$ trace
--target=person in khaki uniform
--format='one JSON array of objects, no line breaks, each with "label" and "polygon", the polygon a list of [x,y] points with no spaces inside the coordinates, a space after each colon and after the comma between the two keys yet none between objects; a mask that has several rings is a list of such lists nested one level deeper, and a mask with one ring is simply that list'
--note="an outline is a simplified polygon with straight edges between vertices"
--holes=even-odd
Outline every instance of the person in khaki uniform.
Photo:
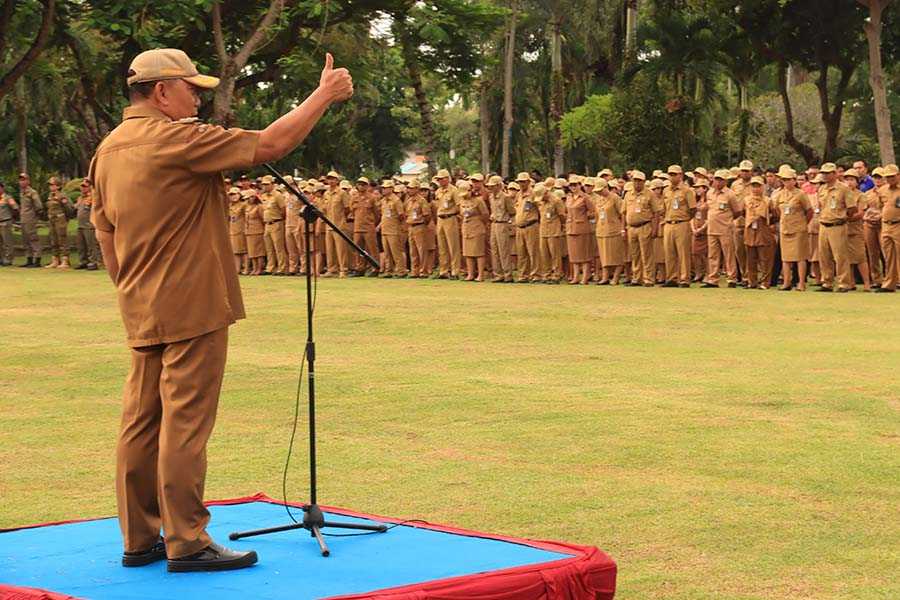
[{"label": "person in khaki uniform", "polygon": [[850,190],[857,208],[854,214],[848,218],[847,228],[848,232],[848,252],[851,271],[851,278],[853,278],[853,267],[857,269],[863,282],[863,288],[865,292],[872,292],[872,284],[865,240],[863,218],[868,205],[868,198],[859,190],[860,176],[854,167],[844,172],[842,181]]},{"label": "person in khaki uniform", "polygon": [[[325,176],[328,188],[323,197],[324,207],[323,212],[335,226],[346,234],[350,231],[347,220],[351,207],[350,196],[348,192],[340,187],[340,176],[336,171],[331,171]],[[349,248],[346,243],[331,227],[327,225],[325,238],[326,250],[327,272],[324,276],[329,277],[337,275],[342,278],[347,277],[350,261]]]},{"label": "person in khaki uniform", "polygon": [[241,192],[241,196],[245,205],[244,215],[245,219],[245,238],[247,250],[248,270],[248,275],[259,276],[265,274],[266,251],[264,238],[265,224],[263,217],[263,208],[257,191],[250,188]]},{"label": "person in khaki uniform", "polygon": [[671,165],[667,170],[670,180],[670,186],[663,194],[664,212],[664,243],[666,270],[666,280],[665,287],[690,287],[691,243],[691,235],[690,222],[696,209],[696,199],[693,190],[683,182],[683,169],[678,165]]},{"label": "person in khaki uniform", "polygon": [[44,207],[39,195],[30,185],[30,178],[25,172],[19,173],[18,181],[20,192],[19,200],[20,222],[25,250],[26,263],[19,266],[35,268],[41,266],[41,246],[37,231],[39,217]]},{"label": "person in khaki uniform", "polygon": [[691,245],[692,259],[693,282],[700,282],[705,280],[708,273],[708,211],[707,192],[709,188],[709,182],[698,175],[693,185],[697,200],[697,208],[691,221],[692,241]]},{"label": "person in khaki uniform", "polygon": [[508,283],[513,281],[513,267],[511,253],[512,240],[510,234],[516,211],[514,196],[502,189],[503,181],[501,177],[494,175],[487,182],[488,201],[487,201],[490,214],[490,245],[492,270],[493,274],[492,283]]},{"label": "person in khaki uniform", "polygon": [[488,225],[490,214],[482,194],[476,193],[470,181],[459,181],[458,187],[461,197],[459,206],[462,219],[462,253],[466,260],[466,281],[474,281],[481,282],[485,280],[486,274]]},{"label": "person in khaki uniform", "polygon": [[438,278],[443,279],[451,278],[456,280],[459,276],[461,269],[461,253],[459,211],[460,194],[456,186],[450,184],[450,173],[445,169],[440,169],[436,176],[438,187],[434,192],[437,218],[437,233],[439,268]]},{"label": "person in khaki uniform", "polygon": [[[356,192],[351,199],[351,211],[353,215],[353,239],[355,243],[367,251],[373,257],[378,255],[378,250],[376,230],[376,225],[381,217],[378,213],[379,201],[376,194],[372,191],[369,179],[365,177],[359,177],[356,182]],[[356,274],[361,275],[377,276],[377,272],[360,255],[354,255],[354,270]]]},{"label": "person in khaki uniform", "polygon": [[[654,275],[655,283],[661,285],[665,284],[666,275],[664,242],[663,238],[664,232],[664,223],[663,221],[665,212],[663,198],[664,192],[668,185],[667,180],[655,178],[648,187],[658,203],[663,209],[654,221],[653,228],[653,255],[656,262],[654,269]],[[669,175],[662,174],[666,179]]]},{"label": "person in khaki uniform", "polygon": [[532,198],[537,204],[540,221],[539,225],[541,264],[540,273],[541,281],[545,283],[558,284],[563,276],[563,259],[564,225],[566,215],[565,202],[542,184],[537,184],[532,193]]},{"label": "person in khaki uniform", "polygon": [[[568,283],[587,285],[591,274],[590,264],[593,260],[594,253],[591,248],[595,241],[590,221],[593,207],[585,188],[577,182],[573,182],[572,191],[566,196],[566,242],[568,249],[569,262],[572,269],[571,277]],[[583,183],[587,183],[592,194],[596,186],[596,179],[588,178]]]},{"label": "person in khaki uniform", "polygon": [[746,246],[743,238],[745,230],[745,221],[743,213],[743,204],[750,191],[750,181],[752,176],[753,162],[744,159],[736,169],[732,170],[731,175],[734,180],[730,185],[741,206],[741,213],[734,221],[734,245],[736,257],[743,285],[748,283],[747,269]]},{"label": "person in khaki uniform", "polygon": [[736,196],[727,185],[729,174],[726,170],[716,170],[711,188],[707,194],[707,221],[708,263],[706,279],[701,287],[708,288],[719,288],[719,279],[723,266],[726,272],[728,288],[737,287],[738,269],[734,241],[735,220],[738,216],[743,217],[743,208]]},{"label": "person in khaki uniform", "polygon": [[[531,184],[531,179],[529,173],[523,172],[518,174],[516,182],[520,189],[516,193],[515,208],[516,243],[517,263],[517,283],[538,282],[541,262],[540,253],[540,217],[538,203],[535,199]],[[543,193],[538,197],[543,198]]]},{"label": "person in khaki uniform", "polygon": [[[821,271],[819,263],[819,232],[820,228],[819,217],[822,211],[821,205],[819,201],[818,190],[824,182],[821,174],[817,173],[809,183],[810,187],[804,189],[808,197],[813,208],[813,218],[809,223],[808,232],[810,252],[809,254],[810,274],[815,281],[817,285],[821,285]],[[805,189],[811,189],[813,193],[806,192]]]},{"label": "person in khaki uniform", "polygon": [[275,189],[274,180],[271,176],[267,175],[262,178],[262,192],[260,198],[263,210],[263,217],[265,224],[264,241],[266,249],[266,267],[265,272],[270,275],[281,276],[286,275],[287,261],[287,254],[285,244],[285,231],[286,199],[280,192]]},{"label": "person in khaki uniform", "polygon": [[245,230],[246,228],[246,204],[242,201],[240,188],[236,187],[231,187],[227,192],[229,203],[229,237],[236,270],[241,274],[248,274],[247,246]]},{"label": "person in khaki uniform", "polygon": [[878,189],[884,185],[883,169],[877,166],[872,172],[873,187],[864,194],[864,204],[859,208],[863,211],[864,233],[864,238],[872,283],[874,288],[880,287],[883,280],[884,270],[880,245],[881,223],[881,211],[878,207]]},{"label": "person in khaki uniform", "polygon": [[333,69],[329,53],[318,88],[300,105],[260,132],[199,124],[195,117],[200,101],[198,90],[216,87],[218,79],[201,75],[184,52],[170,48],[143,52],[132,61],[127,75],[131,105],[124,110],[123,122],[102,141],[91,163],[89,178],[94,185],[92,216],[109,274],[116,287],[131,356],[132,367],[125,384],[122,419],[117,451],[117,499],[125,552],[121,560],[124,566],[140,566],[167,558],[169,571],[209,571],[246,567],[258,561],[255,552],[235,552],[214,543],[207,531],[210,515],[203,503],[207,459],[206,446],[214,425],[227,354],[228,326],[245,316],[238,278],[232,259],[225,216],[228,208],[221,171],[245,168],[284,157],[300,143],[331,104],[352,96],[352,79],[345,69]]},{"label": "person in khaki uniform", "polygon": [[[856,199],[847,186],[838,181],[836,164],[826,163],[819,168],[825,182],[818,190],[818,199],[821,207],[819,241],[819,260],[822,277],[822,285],[818,291],[831,291],[835,289],[839,292],[848,292],[854,287],[849,258],[848,219],[857,212]],[[833,286],[837,279],[837,288]]]},{"label": "person in khaki uniform", "polygon": [[6,193],[4,184],[0,181],[0,266],[12,266],[14,249],[13,244],[12,226],[15,214],[18,209],[18,205],[13,198]]},{"label": "person in khaki uniform", "polygon": [[380,210],[381,220],[378,226],[384,248],[383,277],[387,278],[396,277],[401,278],[407,275],[402,224],[406,219],[405,209],[402,201],[395,192],[395,184],[390,180],[385,180],[382,184],[382,193]]},{"label": "person in khaki uniform", "polygon": [[[295,195],[284,186],[278,186],[278,190],[285,199],[285,218],[284,222],[285,234],[286,266],[286,275],[291,276],[297,275],[301,267],[301,256],[303,252],[301,228],[302,230],[302,219],[300,215],[303,204]],[[296,187],[297,183],[291,175],[285,175],[284,180],[292,187]]]},{"label": "person in khaki uniform", "polygon": [[68,198],[60,191],[61,187],[56,177],[51,177],[48,181],[50,191],[45,206],[47,215],[52,257],[52,261],[44,268],[52,268],[69,269],[68,221],[69,213],[74,209]]},{"label": "person in khaki uniform", "polygon": [[882,213],[881,248],[885,263],[885,274],[881,287],[875,291],[879,293],[894,293],[900,283],[900,171],[896,164],[888,164],[881,169],[886,183],[878,189],[877,204]]},{"label": "person in khaki uniform", "polygon": [[661,202],[646,185],[646,177],[643,172],[635,170],[631,173],[632,189],[625,194],[624,200],[628,242],[632,263],[632,277],[629,285],[652,287],[655,280],[656,260],[654,252],[653,236],[654,230],[658,225],[658,220],[663,212],[663,206]]},{"label": "person in khaki uniform", "polygon": [[773,208],[771,200],[764,195],[765,180],[759,176],[751,177],[750,193],[745,200],[745,224],[744,241],[747,248],[747,261],[748,289],[768,289],[772,271],[775,251],[775,242],[774,233],[771,226],[777,219],[777,212]]},{"label": "person in khaki uniform", "polygon": [[411,181],[408,187],[409,192],[404,205],[408,234],[411,270],[411,277],[416,278],[427,278],[429,274],[428,268],[427,227],[432,218],[431,205],[422,193],[423,184],[417,181]]},{"label": "person in khaki uniform", "polygon": [[807,265],[809,258],[808,226],[813,216],[812,204],[806,194],[797,187],[797,173],[788,165],[782,165],[776,174],[782,182],[782,187],[773,194],[772,200],[779,217],[783,283],[780,290],[787,291],[793,288],[793,268],[796,264],[798,276],[797,291],[806,291]]},{"label": "person in khaki uniform", "polygon": [[85,178],[80,185],[80,194],[75,204],[77,227],[76,241],[79,255],[79,264],[75,270],[97,270],[100,259],[99,247],[97,243],[94,227],[90,220],[91,209],[92,205],[91,183]]},{"label": "person in khaki uniform", "polygon": [[623,269],[625,253],[625,243],[622,233],[625,228],[626,202],[615,193],[610,190],[604,178],[600,178],[596,182],[595,188],[597,195],[595,202],[596,226],[595,234],[601,265],[601,275],[597,285],[618,285]]}]

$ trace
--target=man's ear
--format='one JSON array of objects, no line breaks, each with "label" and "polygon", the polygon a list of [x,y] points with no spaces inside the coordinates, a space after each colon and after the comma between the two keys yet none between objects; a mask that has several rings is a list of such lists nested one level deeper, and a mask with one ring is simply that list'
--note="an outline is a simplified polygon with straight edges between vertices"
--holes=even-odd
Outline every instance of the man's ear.
[{"label": "man's ear", "polygon": [[164,106],[168,104],[167,93],[167,89],[164,81],[157,81],[154,87],[153,94],[155,98],[160,104]]}]

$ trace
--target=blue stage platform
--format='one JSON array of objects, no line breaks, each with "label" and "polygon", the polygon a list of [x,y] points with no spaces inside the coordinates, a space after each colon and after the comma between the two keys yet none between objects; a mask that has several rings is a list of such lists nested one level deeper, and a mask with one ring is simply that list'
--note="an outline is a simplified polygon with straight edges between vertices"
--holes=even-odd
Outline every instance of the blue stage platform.
[{"label": "blue stage platform", "polygon": [[[211,536],[237,549],[254,548],[261,558],[257,566],[234,572],[167,574],[164,561],[140,568],[124,568],[120,565],[121,543],[117,520],[112,518],[34,527],[0,533],[0,598],[59,598],[72,597],[96,600],[160,598],[270,599],[357,598],[429,598],[433,592],[443,598],[506,598],[557,597],[553,594],[532,595],[542,581],[558,579],[568,590],[561,598],[612,598],[615,584],[615,564],[607,556],[593,548],[511,539],[417,523],[398,526],[387,533],[364,536],[327,538],[333,556],[323,559],[314,540],[302,529],[228,543],[227,536],[232,531],[282,524],[288,520],[284,507],[261,495],[212,505]],[[328,508],[326,519],[371,522],[349,511]],[[54,592],[42,597],[34,589]],[[299,509],[294,509],[298,520],[303,516]],[[584,588],[585,595],[571,592]]]}]

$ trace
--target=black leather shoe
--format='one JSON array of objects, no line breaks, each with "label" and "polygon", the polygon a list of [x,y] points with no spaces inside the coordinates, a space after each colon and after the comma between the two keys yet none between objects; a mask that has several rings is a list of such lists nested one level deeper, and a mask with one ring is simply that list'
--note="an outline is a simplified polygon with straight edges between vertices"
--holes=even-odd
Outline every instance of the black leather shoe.
[{"label": "black leather shoe", "polygon": [[882,287],[878,287],[880,288],[874,289],[875,293],[895,293],[895,290],[887,288]]},{"label": "black leather shoe", "polygon": [[663,282],[662,287],[667,288],[674,288],[678,287],[678,284],[674,282],[668,281],[664,283]]},{"label": "black leather shoe", "polygon": [[677,285],[681,288],[690,288],[691,286],[691,284],[686,282],[682,282]]},{"label": "black leather shoe", "polygon": [[144,566],[166,558],[165,542],[161,539],[148,550],[137,552],[124,552],[122,558],[122,565],[126,567],[133,567]]},{"label": "black leather shoe", "polygon": [[168,559],[167,570],[173,572],[215,571],[238,569],[251,566],[257,562],[258,558],[255,551],[240,552],[231,550],[215,543],[211,543],[206,549],[192,555],[176,559]]},{"label": "black leather shoe", "polygon": [[720,287],[718,285],[711,283],[707,282],[703,282],[700,287],[704,289],[716,288]]}]

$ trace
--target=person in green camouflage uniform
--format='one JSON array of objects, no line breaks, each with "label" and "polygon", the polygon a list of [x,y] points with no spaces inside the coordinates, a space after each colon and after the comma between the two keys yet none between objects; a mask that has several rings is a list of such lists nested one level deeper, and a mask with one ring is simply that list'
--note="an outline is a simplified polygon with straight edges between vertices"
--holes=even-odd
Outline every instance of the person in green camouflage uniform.
[{"label": "person in green camouflage uniform", "polygon": [[41,247],[37,232],[37,225],[39,216],[44,207],[37,192],[30,185],[30,179],[27,173],[21,172],[18,179],[20,190],[20,196],[19,200],[22,235],[25,248],[26,263],[20,266],[31,268],[39,267],[41,263]]},{"label": "person in green camouflage uniform", "polygon": [[13,245],[12,226],[15,212],[18,206],[14,199],[6,193],[4,184],[0,181],[0,267],[5,266],[11,266],[13,258]]},{"label": "person in green camouflage uniform", "polygon": [[69,269],[69,249],[67,232],[68,220],[68,211],[71,210],[71,205],[67,197],[60,191],[61,187],[56,177],[51,177],[48,181],[50,192],[46,204],[46,208],[50,238],[51,250],[53,254],[52,262],[44,268],[52,268]]},{"label": "person in green camouflage uniform", "polygon": [[91,183],[85,178],[81,183],[81,194],[76,203],[76,216],[78,225],[77,232],[77,244],[79,255],[79,264],[75,269],[97,270],[99,261],[99,248],[96,238],[95,229],[90,220],[92,202]]}]

